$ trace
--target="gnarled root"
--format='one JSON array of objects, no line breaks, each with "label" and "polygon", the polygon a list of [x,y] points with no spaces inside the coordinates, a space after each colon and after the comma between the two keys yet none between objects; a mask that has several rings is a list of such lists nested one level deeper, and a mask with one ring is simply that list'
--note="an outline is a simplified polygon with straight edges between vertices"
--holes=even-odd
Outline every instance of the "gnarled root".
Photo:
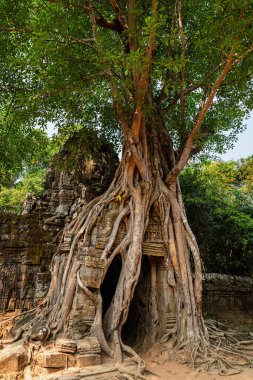
[{"label": "gnarled root", "polygon": [[232,330],[226,330],[216,327],[215,321],[210,322],[208,320],[206,323],[207,334],[197,337],[193,336],[179,346],[174,347],[174,352],[179,361],[187,364],[201,372],[217,371],[221,375],[230,375],[239,373],[242,371],[243,367],[252,366],[253,362],[253,338],[248,335],[246,341],[240,341],[242,338],[239,333]]}]

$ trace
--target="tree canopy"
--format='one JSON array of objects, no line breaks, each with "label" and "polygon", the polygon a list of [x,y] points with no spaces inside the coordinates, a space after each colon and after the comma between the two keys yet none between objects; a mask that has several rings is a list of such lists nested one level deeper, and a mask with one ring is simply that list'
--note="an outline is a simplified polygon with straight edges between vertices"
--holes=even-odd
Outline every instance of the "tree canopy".
[{"label": "tree canopy", "polygon": [[1,21],[0,25],[1,67],[1,109],[11,108],[13,117],[24,125],[45,125],[49,120],[62,127],[79,124],[99,129],[100,133],[115,141],[120,141],[121,132],[120,123],[131,123],[141,91],[138,87],[148,73],[154,99],[153,108],[144,112],[162,112],[168,129],[174,141],[174,146],[180,153],[193,137],[194,141],[191,154],[207,148],[221,151],[232,144],[235,137],[243,128],[242,121],[252,107],[252,16],[253,6],[251,0],[181,1],[130,1],[32,0],[23,1],[9,0],[0,0]]}]

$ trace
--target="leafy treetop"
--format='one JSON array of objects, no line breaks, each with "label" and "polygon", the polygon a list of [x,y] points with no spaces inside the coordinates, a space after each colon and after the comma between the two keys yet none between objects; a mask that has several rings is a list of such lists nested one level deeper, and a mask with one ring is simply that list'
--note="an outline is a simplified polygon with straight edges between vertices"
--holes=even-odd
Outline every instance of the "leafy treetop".
[{"label": "leafy treetop", "polygon": [[[11,107],[13,117],[23,125],[37,124],[43,126],[50,120],[62,127],[80,125],[96,128],[109,139],[120,141],[121,134],[133,125],[133,116],[139,106],[146,115],[156,112],[161,113],[178,153],[177,171],[181,171],[190,156],[204,149],[215,149],[220,152],[231,144],[238,132],[242,130],[242,120],[252,107],[253,44],[252,40],[253,4],[251,0],[215,0],[209,1],[127,0],[28,0],[24,1],[0,0],[1,21],[0,25],[1,73],[0,85],[2,97],[0,106],[2,110]],[[151,105],[146,105],[147,87],[152,98]]]}]

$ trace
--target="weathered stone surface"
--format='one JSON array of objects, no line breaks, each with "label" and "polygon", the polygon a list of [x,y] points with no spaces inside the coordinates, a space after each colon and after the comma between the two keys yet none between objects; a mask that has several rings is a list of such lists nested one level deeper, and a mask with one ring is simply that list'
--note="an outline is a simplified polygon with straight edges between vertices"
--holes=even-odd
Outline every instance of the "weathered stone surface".
[{"label": "weathered stone surface", "polygon": [[32,327],[31,338],[32,341],[42,341],[40,342],[46,341],[50,334],[50,330],[48,326],[44,324],[42,325],[35,325]]},{"label": "weathered stone surface", "polygon": [[[6,214],[0,215],[0,312],[13,311],[17,309],[25,310],[35,307],[43,298],[47,292],[50,282],[49,265],[53,254],[57,249],[62,228],[77,215],[81,207],[92,199],[106,190],[112,179],[118,162],[117,157],[109,145],[103,145],[97,152],[93,153],[90,140],[81,130],[74,137],[67,141],[61,151],[54,159],[47,172],[44,195],[36,199],[30,192],[24,202],[22,215],[10,215]],[[58,248],[59,252],[66,252],[70,250],[71,238],[66,237],[62,245]],[[87,156],[87,149],[91,148],[91,155]]]},{"label": "weathered stone surface", "polygon": [[28,363],[28,356],[26,350],[20,344],[8,346],[0,351],[0,373],[6,373],[7,369],[10,372],[17,372],[22,370]]},{"label": "weathered stone surface", "polygon": [[76,359],[75,355],[69,354],[67,354],[67,366],[68,368],[73,367],[74,367],[76,363]]},{"label": "weathered stone surface", "polygon": [[67,365],[67,355],[64,353],[54,352],[50,352],[46,351],[38,354],[36,358],[36,364],[42,367],[47,368],[65,368]]},{"label": "weathered stone surface", "polygon": [[97,257],[96,257],[88,255],[84,257],[84,263],[81,268],[80,271],[80,278],[84,285],[88,287],[96,288],[100,288],[103,276],[103,269],[105,264],[103,260]]},{"label": "weathered stone surface", "polygon": [[77,355],[77,360],[76,362],[78,367],[81,368],[88,366],[93,366],[101,364],[101,359],[100,355],[94,354],[89,354],[85,355]]},{"label": "weathered stone surface", "polygon": [[74,340],[66,339],[57,339],[55,345],[58,351],[60,352],[71,353],[75,353],[77,349],[77,345],[75,341]]},{"label": "weathered stone surface", "polygon": [[86,338],[79,341],[77,341],[77,350],[78,354],[82,355],[91,354],[100,354],[101,351],[100,344],[97,338],[92,336],[90,336]]},{"label": "weathered stone surface", "polygon": [[252,313],[253,307],[253,279],[248,277],[234,276],[213,273],[211,274],[204,274],[203,279],[203,308],[204,314],[213,318],[230,321],[236,320],[245,321],[253,324],[253,317]]}]

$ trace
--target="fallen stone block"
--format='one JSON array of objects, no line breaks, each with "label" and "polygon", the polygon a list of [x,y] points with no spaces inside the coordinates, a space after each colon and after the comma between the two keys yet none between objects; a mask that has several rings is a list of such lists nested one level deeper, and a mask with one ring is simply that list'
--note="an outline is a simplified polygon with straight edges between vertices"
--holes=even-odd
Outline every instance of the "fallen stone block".
[{"label": "fallen stone block", "polygon": [[23,369],[28,363],[28,356],[26,351],[20,343],[18,344],[13,344],[2,349],[0,353],[0,372],[5,374],[7,370],[11,372],[17,372]]},{"label": "fallen stone block", "polygon": [[77,355],[77,362],[76,362],[78,367],[81,368],[89,366],[93,366],[101,364],[101,359],[100,355],[95,354],[91,355],[93,354],[88,355],[90,354],[86,355]]},{"label": "fallen stone block", "polygon": [[67,356],[65,353],[53,352],[42,352],[37,355],[36,360],[37,365],[38,365],[45,368],[65,368],[67,365]]}]

